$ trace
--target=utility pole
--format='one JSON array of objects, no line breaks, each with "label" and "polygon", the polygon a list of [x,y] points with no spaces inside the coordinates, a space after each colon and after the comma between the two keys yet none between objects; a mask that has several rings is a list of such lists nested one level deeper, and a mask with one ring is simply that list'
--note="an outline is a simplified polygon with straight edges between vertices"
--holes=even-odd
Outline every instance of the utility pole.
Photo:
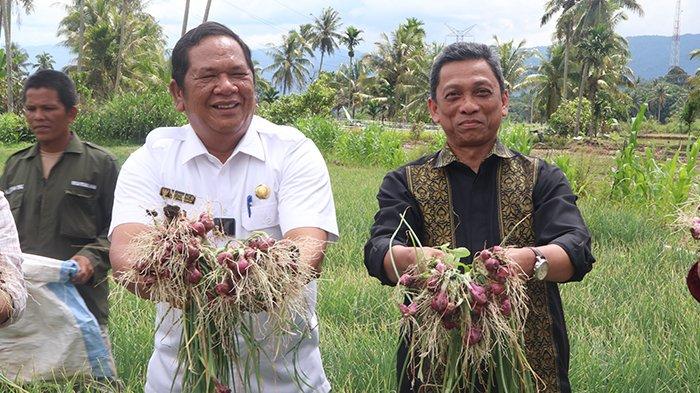
[{"label": "utility pole", "polygon": [[211,0],[207,0],[207,2],[203,19],[203,23],[208,21],[208,17],[210,9],[211,4]]},{"label": "utility pole", "polygon": [[189,12],[190,0],[186,0],[185,3],[185,7],[183,20],[182,27],[181,36],[185,36],[184,35],[187,31],[188,16]]}]

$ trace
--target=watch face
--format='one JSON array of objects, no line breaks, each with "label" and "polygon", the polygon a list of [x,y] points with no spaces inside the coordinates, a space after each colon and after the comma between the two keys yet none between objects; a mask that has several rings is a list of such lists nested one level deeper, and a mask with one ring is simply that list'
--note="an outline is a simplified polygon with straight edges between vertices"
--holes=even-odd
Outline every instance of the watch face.
[{"label": "watch face", "polygon": [[535,277],[539,280],[543,280],[547,276],[549,264],[546,260],[539,260],[539,258],[534,269]]}]

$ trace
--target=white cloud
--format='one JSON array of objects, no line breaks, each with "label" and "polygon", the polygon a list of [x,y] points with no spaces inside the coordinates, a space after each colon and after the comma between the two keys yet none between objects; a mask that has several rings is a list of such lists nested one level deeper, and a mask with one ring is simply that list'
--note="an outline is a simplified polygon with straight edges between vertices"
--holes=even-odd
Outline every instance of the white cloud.
[{"label": "white cloud", "polygon": [[[550,43],[554,22],[540,28],[539,22],[546,0],[417,0],[392,1],[382,0],[361,0],[353,2],[312,0],[299,0],[295,2],[284,0],[251,0],[244,2],[233,0],[217,0],[212,2],[209,19],[224,23],[237,32],[254,47],[261,47],[270,42],[277,42],[284,33],[302,23],[308,23],[327,6],[331,6],[341,14],[343,26],[352,25],[364,30],[365,40],[358,49],[365,51],[371,49],[379,37],[380,32],[390,32],[409,17],[416,17],[424,22],[428,40],[440,42],[450,42],[455,41],[446,25],[459,29],[464,29],[474,24],[470,39],[490,43],[494,34],[504,40],[515,40],[526,39],[528,46],[546,45]],[[56,37],[58,22],[65,16],[64,7],[68,0],[34,0],[34,13],[22,16],[22,25],[13,27],[13,40],[21,46],[40,45],[57,45],[61,39]],[[649,34],[672,35],[675,0],[637,0],[645,10],[645,17],[640,17],[629,13],[629,19],[618,24],[618,32],[624,36]],[[168,46],[172,47],[180,34],[185,1],[159,0],[150,0],[145,7],[162,26],[167,36]],[[682,6],[681,33],[700,33],[700,7],[697,0],[683,0]],[[206,0],[191,0],[188,27],[193,27],[202,21]]]}]

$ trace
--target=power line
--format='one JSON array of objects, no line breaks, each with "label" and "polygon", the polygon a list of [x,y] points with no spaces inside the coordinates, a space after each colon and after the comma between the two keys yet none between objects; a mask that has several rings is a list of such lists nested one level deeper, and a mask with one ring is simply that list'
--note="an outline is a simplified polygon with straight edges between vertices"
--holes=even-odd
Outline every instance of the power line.
[{"label": "power line", "polygon": [[258,21],[275,29],[284,34],[288,33],[289,32],[282,29],[276,24],[268,20],[262,18],[236,5],[229,1],[223,0],[223,2],[240,11],[244,13],[254,19]]},{"label": "power line", "polygon": [[277,0],[271,0],[283,7],[299,15],[304,18],[309,18],[309,16],[314,16],[311,14],[306,14],[306,15],[301,12],[296,10]]}]

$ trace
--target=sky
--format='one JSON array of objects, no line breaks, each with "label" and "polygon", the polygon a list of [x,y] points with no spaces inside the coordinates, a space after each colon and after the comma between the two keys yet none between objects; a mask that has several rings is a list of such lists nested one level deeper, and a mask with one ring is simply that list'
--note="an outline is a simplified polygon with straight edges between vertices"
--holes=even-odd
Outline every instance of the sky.
[{"label": "sky", "polygon": [[[501,41],[526,39],[526,47],[549,45],[554,27],[553,21],[543,27],[539,23],[547,0],[404,0],[400,1],[382,0],[329,1],[311,0],[298,0],[293,2],[285,0],[213,0],[208,19],[223,23],[237,32],[252,49],[263,49],[281,42],[282,35],[301,24],[312,22],[324,7],[330,6],[339,12],[344,27],[352,25],[362,30],[364,40],[356,50],[359,54],[371,51],[383,32],[389,33],[409,17],[415,17],[423,21],[428,41],[444,43],[454,42],[457,34],[462,34],[466,40],[493,43],[493,36],[497,35]],[[13,41],[22,47],[42,45],[57,45],[62,41],[56,34],[59,21],[64,17],[67,1],[45,0],[34,0],[34,12],[15,18],[13,25]],[[622,36],[646,35],[672,36],[676,0],[637,0],[644,10],[644,17],[627,12],[629,19],[620,23],[616,29]],[[172,48],[180,35],[184,10],[185,0],[149,0],[146,8],[164,29],[168,48]],[[680,34],[700,33],[700,0],[681,0]],[[202,22],[206,0],[191,0],[188,29]]]}]

